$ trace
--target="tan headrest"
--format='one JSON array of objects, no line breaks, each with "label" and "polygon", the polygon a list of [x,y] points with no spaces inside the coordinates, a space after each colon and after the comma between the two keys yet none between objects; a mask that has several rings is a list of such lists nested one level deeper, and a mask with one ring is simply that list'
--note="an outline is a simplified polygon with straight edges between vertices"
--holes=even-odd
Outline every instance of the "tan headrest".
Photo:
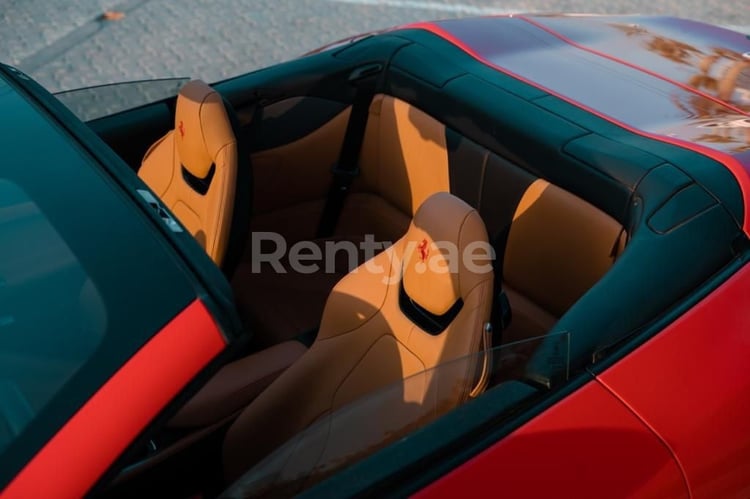
[{"label": "tan headrest", "polygon": [[236,141],[229,121],[228,116],[220,95],[205,83],[199,80],[194,80],[185,84],[180,91],[177,100],[175,116],[175,129],[174,134],[176,146],[182,164],[191,174],[201,179],[206,177],[219,152],[224,147]]},{"label": "tan headrest", "polygon": [[[427,198],[417,211],[404,239],[403,285],[407,295],[421,307],[436,315],[441,315],[447,312],[460,297],[465,297],[474,286],[483,280],[492,278],[492,268],[487,234],[484,224],[476,210],[458,198],[442,191]],[[469,252],[473,252],[474,258],[470,258]]]}]

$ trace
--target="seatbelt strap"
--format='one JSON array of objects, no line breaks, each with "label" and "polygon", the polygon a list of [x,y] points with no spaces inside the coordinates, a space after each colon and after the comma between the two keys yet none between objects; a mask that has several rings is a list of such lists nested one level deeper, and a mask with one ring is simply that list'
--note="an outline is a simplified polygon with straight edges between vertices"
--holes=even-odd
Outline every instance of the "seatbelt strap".
[{"label": "seatbelt strap", "polygon": [[512,313],[510,303],[506,293],[501,289],[496,286],[495,294],[492,307],[491,320],[491,324],[493,325],[492,346],[499,346],[502,342],[502,332],[510,325],[512,318]]},{"label": "seatbelt strap", "polygon": [[221,267],[227,278],[231,279],[244,253],[250,230],[250,222],[252,215],[253,176],[252,166],[250,158],[253,148],[253,141],[258,136],[262,120],[263,109],[257,99],[245,104],[245,107],[252,106],[251,121],[249,125],[250,131],[240,125],[236,113],[229,100],[223,99],[228,117],[237,142],[238,168],[236,174],[234,203],[229,238],[227,242],[225,255]]},{"label": "seatbelt strap", "polygon": [[492,239],[492,246],[495,252],[495,258],[493,261],[494,277],[493,301],[490,321],[493,327],[492,332],[492,346],[496,347],[502,344],[502,333],[510,324],[512,320],[512,312],[510,303],[506,293],[503,289],[503,276],[504,250],[507,243],[508,233],[509,229],[506,229]]},{"label": "seatbelt strap", "polygon": [[333,235],[351,184],[359,174],[359,157],[364,138],[369,112],[369,108],[375,94],[376,83],[376,76],[382,72],[383,66],[379,64],[372,64],[357,69],[349,77],[349,82],[357,87],[338,162],[332,168],[333,180],[326,201],[316,235],[320,238]]}]

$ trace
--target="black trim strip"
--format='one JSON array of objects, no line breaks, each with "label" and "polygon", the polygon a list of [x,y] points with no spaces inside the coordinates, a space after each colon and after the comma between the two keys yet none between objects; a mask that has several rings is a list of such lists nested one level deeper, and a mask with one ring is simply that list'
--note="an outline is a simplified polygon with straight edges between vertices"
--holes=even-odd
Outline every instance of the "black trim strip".
[{"label": "black trim strip", "polygon": [[463,306],[463,300],[459,297],[457,301],[443,315],[437,315],[430,312],[421,306],[408,296],[404,287],[402,278],[400,283],[399,292],[399,305],[402,312],[416,325],[426,332],[433,335],[437,335],[443,332],[454,320]]},{"label": "black trim strip", "polygon": [[201,195],[205,195],[210,187],[211,182],[214,176],[216,168],[213,162],[206,177],[202,178],[196,176],[189,172],[185,166],[181,164],[182,176],[186,183],[196,192]]}]

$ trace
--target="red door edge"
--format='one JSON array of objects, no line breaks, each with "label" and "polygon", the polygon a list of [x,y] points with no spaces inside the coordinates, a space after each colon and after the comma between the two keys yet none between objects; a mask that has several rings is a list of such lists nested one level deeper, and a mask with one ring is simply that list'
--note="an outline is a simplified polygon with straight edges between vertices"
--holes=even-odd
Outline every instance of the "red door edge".
[{"label": "red door edge", "polygon": [[427,31],[442,38],[485,65],[543,91],[635,134],[693,151],[723,164],[735,177],[742,193],[744,209],[742,231],[750,237],[750,216],[747,216],[747,208],[750,203],[750,174],[738,160],[729,154],[698,144],[676,138],[649,132],[635,128],[608,115],[537,83],[507,69],[493,63],[480,55],[464,42],[436,24],[428,22],[419,22],[402,26],[401,29],[419,29]]},{"label": "red door edge", "polygon": [[689,499],[693,497],[692,491],[686,470],[678,455],[664,437],[625,400],[603,380],[599,376],[595,376],[595,381],[600,385],[616,399],[644,425],[661,443],[672,457],[678,468],[682,476]]},{"label": "red door edge", "polygon": [[225,348],[226,342],[218,326],[203,303],[196,299],[157,333],[104,384],[27,464],[0,495],[4,499],[39,497],[82,497],[159,412],[196,374]]}]

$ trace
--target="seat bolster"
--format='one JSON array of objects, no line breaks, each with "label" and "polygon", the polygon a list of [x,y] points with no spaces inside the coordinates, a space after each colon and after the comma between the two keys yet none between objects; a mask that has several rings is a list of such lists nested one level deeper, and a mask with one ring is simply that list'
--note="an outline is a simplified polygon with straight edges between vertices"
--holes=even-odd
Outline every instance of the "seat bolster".
[{"label": "seat bolster", "polygon": [[177,428],[201,427],[213,424],[244,408],[278,377],[283,372],[303,355],[307,348],[297,341],[287,341],[225,365],[170,421],[169,426]]},{"label": "seat bolster", "polygon": [[[206,194],[204,205],[206,212],[204,222],[207,244],[205,249],[209,256],[221,267],[228,243],[232,223],[235,200],[237,172],[237,150],[236,143],[231,143],[220,150],[215,161],[216,167],[216,173]],[[199,205],[196,201],[193,205]]]},{"label": "seat bolster", "polygon": [[494,274],[492,262],[492,249],[489,242],[488,235],[484,222],[478,212],[474,210],[464,219],[458,238],[458,250],[461,268],[459,283],[460,294],[464,297],[478,286],[493,285],[494,279]]},{"label": "seat bolster", "polygon": [[179,162],[175,157],[174,131],[170,131],[151,146],[144,156],[141,166],[138,171],[138,175],[151,189],[158,197],[162,198],[174,181],[175,167]]}]

